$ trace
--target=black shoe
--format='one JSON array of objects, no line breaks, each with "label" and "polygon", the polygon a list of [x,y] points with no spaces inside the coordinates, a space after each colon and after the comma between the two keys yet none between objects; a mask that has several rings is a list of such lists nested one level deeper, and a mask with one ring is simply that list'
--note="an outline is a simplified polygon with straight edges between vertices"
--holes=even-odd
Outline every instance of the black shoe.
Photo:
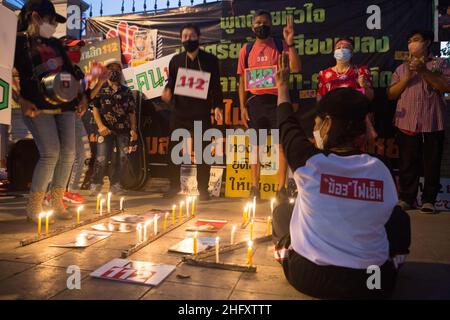
[{"label": "black shoe", "polygon": [[275,197],[278,204],[285,203],[289,201],[288,193],[286,189],[286,188],[282,187],[278,192],[277,190],[276,195]]},{"label": "black shoe", "polygon": [[258,188],[253,186],[250,191],[250,195],[249,198],[251,199],[256,198],[256,200],[260,200],[260,193]]}]

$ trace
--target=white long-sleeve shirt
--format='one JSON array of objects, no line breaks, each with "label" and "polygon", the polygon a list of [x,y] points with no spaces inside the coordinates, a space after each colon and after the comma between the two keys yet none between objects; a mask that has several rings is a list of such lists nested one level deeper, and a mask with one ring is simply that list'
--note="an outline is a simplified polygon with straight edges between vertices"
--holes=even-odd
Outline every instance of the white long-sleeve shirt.
[{"label": "white long-sleeve shirt", "polygon": [[385,225],[398,201],[394,180],[388,169],[380,159],[365,153],[340,155],[321,151],[308,141],[292,112],[290,104],[284,104],[278,107],[278,119],[281,131],[281,141],[289,164],[294,173],[294,177],[299,191],[295,204],[290,224],[291,247],[299,254],[318,265],[331,265],[365,270],[369,265],[383,265],[389,258],[389,245],[385,229]]}]

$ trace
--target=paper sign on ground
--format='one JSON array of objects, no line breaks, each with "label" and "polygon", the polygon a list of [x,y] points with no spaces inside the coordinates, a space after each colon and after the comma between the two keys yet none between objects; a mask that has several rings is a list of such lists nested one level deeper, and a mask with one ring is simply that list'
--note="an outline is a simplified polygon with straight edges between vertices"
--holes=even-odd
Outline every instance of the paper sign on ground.
[{"label": "paper sign on ground", "polygon": [[120,259],[116,258],[109,262],[93,272],[89,275],[92,277],[103,279],[146,285],[151,286],[157,286],[175,270],[176,266],[173,265],[157,264],[151,262],[137,261],[133,261],[125,259]]},{"label": "paper sign on ground", "polygon": [[223,228],[223,226],[228,222],[224,220],[214,220],[200,219],[196,221],[194,226],[191,226],[186,229],[186,231],[211,232],[216,232]]},{"label": "paper sign on ground", "polygon": [[109,232],[94,231],[90,230],[83,230],[75,236],[67,237],[56,243],[49,246],[51,247],[74,248],[85,248],[97,242],[105,239],[111,236],[113,234]]}]

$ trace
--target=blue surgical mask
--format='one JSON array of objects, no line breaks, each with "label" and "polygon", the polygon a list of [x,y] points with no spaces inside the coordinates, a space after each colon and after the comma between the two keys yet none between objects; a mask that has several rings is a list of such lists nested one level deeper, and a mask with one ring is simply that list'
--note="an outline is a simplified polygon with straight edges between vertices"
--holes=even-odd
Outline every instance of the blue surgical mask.
[{"label": "blue surgical mask", "polygon": [[336,49],[334,52],[334,56],[336,60],[339,60],[347,62],[350,61],[350,60],[352,56],[352,52],[350,49],[344,48],[342,49]]}]

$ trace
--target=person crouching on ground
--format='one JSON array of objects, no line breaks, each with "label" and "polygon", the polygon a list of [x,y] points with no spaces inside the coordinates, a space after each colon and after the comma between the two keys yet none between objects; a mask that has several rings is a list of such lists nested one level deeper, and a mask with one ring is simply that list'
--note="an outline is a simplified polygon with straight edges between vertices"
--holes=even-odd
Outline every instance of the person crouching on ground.
[{"label": "person crouching on ground", "polygon": [[[289,99],[289,69],[285,57],[279,61],[277,77],[278,89],[278,117],[281,143],[299,191],[294,205],[284,204],[275,208],[273,215],[273,240],[275,244],[275,255],[283,267],[286,278],[293,287],[305,294],[323,299],[352,299],[385,298],[392,292],[396,281],[397,267],[409,252],[410,238],[409,216],[397,205],[398,199],[394,180],[389,170],[382,161],[375,157],[360,151],[357,143],[366,132],[365,118],[369,108],[369,100],[361,93],[351,88],[336,89],[326,94],[318,104],[318,115],[315,119],[314,135],[315,145],[308,140],[303,129],[293,113]],[[370,279],[372,267],[377,269],[380,275],[379,281]]]},{"label": "person crouching on ground", "polygon": [[105,65],[110,73],[110,77],[105,82],[96,96],[93,102],[93,113],[95,121],[98,127],[97,150],[91,186],[91,195],[95,195],[100,192],[107,167],[115,147],[119,156],[119,160],[110,177],[110,192],[117,195],[124,192],[121,186],[120,181],[130,143],[137,140],[137,127],[135,111],[135,102],[131,90],[123,84],[122,66],[120,61],[114,60],[106,61]]}]

